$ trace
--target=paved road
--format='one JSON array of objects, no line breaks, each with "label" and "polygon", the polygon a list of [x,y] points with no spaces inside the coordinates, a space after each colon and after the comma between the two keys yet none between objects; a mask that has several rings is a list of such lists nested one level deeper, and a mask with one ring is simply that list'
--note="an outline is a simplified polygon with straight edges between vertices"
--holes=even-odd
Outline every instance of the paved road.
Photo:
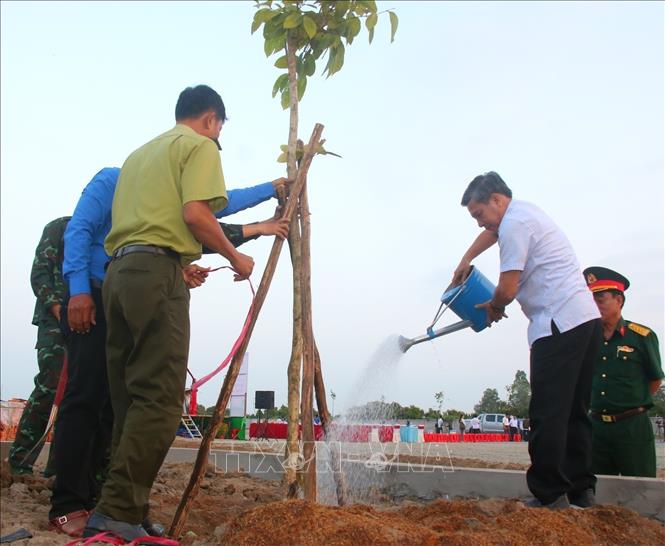
[{"label": "paved road", "polygon": [[[350,455],[365,455],[375,452],[380,449],[387,454],[393,454],[395,449],[399,449],[400,454],[425,454],[435,456],[476,459],[494,463],[506,463],[529,464],[529,458],[526,442],[488,442],[486,443],[440,443],[412,444],[404,443],[372,445],[365,443],[344,443],[341,448]],[[262,440],[257,442],[234,440],[214,440],[213,449],[250,450],[272,451],[282,453],[284,449],[284,440]],[[656,444],[657,464],[657,469],[665,469],[665,442],[658,440]],[[3,459],[6,455],[11,442],[1,442],[0,455]],[[196,448],[199,443],[195,441],[182,441],[178,444],[182,446],[186,445]],[[48,452],[45,448],[39,456],[40,462],[44,462]]]},{"label": "paved road", "polygon": [[[400,454],[428,455],[460,458],[477,459],[493,463],[513,463],[529,465],[528,442],[485,442],[483,443],[431,443],[419,444],[397,443],[380,444],[380,449],[376,444],[358,443],[344,443],[342,447],[343,451],[351,455],[367,454],[382,449],[385,454],[394,453],[394,449],[399,449]],[[255,442],[224,440],[217,440],[213,443],[215,448],[231,447],[235,449],[251,449],[251,445],[255,444],[265,451],[283,452],[284,446],[284,440],[261,441]],[[665,470],[665,442],[661,440],[656,442],[657,468]]]}]

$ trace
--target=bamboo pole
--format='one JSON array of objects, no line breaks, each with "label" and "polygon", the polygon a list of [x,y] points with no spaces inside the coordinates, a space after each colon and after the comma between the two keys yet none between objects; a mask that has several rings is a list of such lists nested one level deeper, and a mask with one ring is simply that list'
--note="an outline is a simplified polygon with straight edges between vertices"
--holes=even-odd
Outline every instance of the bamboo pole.
[{"label": "bamboo pole", "polygon": [[[188,484],[184,492],[175,514],[168,534],[172,537],[180,535],[185,524],[192,504],[197,494],[206,469],[209,450],[221,422],[228,403],[258,316],[264,302],[274,274],[283,243],[281,239],[275,238],[265,270],[254,299],[254,309],[246,335],[233,358],[220,392],[211,420],[210,425],[203,435],[195,464]],[[304,154],[303,159],[291,192],[291,197],[288,201],[283,213],[283,217],[291,219],[294,213],[299,195],[304,185],[307,173],[321,137],[323,125],[316,123],[309,142],[308,149]]]}]

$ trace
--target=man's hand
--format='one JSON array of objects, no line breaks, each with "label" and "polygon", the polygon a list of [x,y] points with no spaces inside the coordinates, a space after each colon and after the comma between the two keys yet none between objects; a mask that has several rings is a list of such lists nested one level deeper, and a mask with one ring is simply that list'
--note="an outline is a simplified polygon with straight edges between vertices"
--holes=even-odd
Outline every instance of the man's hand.
[{"label": "man's hand", "polygon": [[50,311],[56,319],[59,323],[60,322],[61,314],[61,304],[53,304],[55,305],[51,306]]},{"label": "man's hand", "polygon": [[492,299],[485,302],[475,305],[475,309],[485,309],[487,316],[487,325],[491,327],[492,323],[497,322],[508,316],[504,313],[504,308],[498,307],[492,303]]},{"label": "man's hand", "polygon": [[288,235],[289,229],[289,221],[285,219],[275,217],[273,218],[256,224],[259,233],[264,236],[274,235],[284,240]]},{"label": "man's hand", "polygon": [[253,258],[237,251],[236,254],[230,261],[231,265],[235,272],[234,279],[236,281],[241,281],[249,278],[253,270],[254,264]]},{"label": "man's hand", "polygon": [[461,284],[469,274],[471,270],[471,261],[497,242],[498,238],[498,233],[484,229],[476,238],[469,248],[464,254],[459,264],[454,271],[451,286],[455,286]]},{"label": "man's hand", "polygon": [[209,267],[205,268],[195,264],[190,264],[182,269],[184,282],[189,289],[192,289],[202,285],[205,281],[210,271]]},{"label": "man's hand", "polygon": [[470,273],[472,267],[470,261],[463,258],[458,265],[454,271],[453,276],[451,283],[451,286],[456,286],[462,284],[467,277]]},{"label": "man's hand", "polygon": [[282,188],[288,192],[290,188],[294,181],[294,179],[290,179],[283,177],[278,178],[272,181],[275,192],[278,192]]},{"label": "man's hand", "polygon": [[91,325],[96,325],[96,307],[93,298],[88,294],[78,294],[70,298],[68,306],[68,323],[71,330],[76,333],[89,333]]},{"label": "man's hand", "polygon": [[237,251],[226,236],[217,220],[211,212],[207,201],[193,201],[183,204],[183,219],[189,229],[196,239],[211,250],[228,259],[236,273],[235,281],[247,279],[252,273],[254,262],[252,258]]}]

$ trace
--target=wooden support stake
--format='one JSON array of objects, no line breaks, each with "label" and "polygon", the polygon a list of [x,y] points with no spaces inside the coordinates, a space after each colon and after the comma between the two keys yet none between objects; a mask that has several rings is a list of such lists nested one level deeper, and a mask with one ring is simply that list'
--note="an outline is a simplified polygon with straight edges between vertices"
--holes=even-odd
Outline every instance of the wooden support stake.
[{"label": "wooden support stake", "polygon": [[[168,534],[172,537],[178,537],[181,533],[187,519],[189,511],[198,491],[206,469],[211,444],[221,423],[228,403],[258,316],[264,302],[274,274],[283,242],[280,238],[275,238],[271,252],[254,300],[254,310],[245,338],[233,358],[220,392],[211,420],[209,428],[204,433],[190,480],[184,492],[175,514]],[[290,219],[294,213],[300,192],[304,186],[308,170],[319,143],[323,129],[323,125],[316,123],[309,142],[308,149],[304,154],[303,159],[291,192],[291,196],[283,212],[283,217]]]},{"label": "wooden support stake", "polygon": [[301,369],[303,348],[301,286],[300,274],[301,266],[301,240],[299,216],[298,208],[291,221],[288,240],[292,266],[293,301],[292,348],[287,371],[288,418],[287,423],[287,436],[285,444],[284,481],[287,488],[287,498],[298,498],[301,485],[297,471],[299,465],[301,461],[300,452],[299,430]]},{"label": "wooden support stake", "polygon": [[301,266],[300,275],[301,287],[303,358],[301,408],[301,415],[304,467],[302,471],[304,480],[304,497],[307,501],[316,502],[317,493],[316,474],[316,454],[313,421],[314,354],[311,297],[311,263],[310,240],[311,227],[307,191],[307,182],[305,181],[300,197],[301,251]]}]

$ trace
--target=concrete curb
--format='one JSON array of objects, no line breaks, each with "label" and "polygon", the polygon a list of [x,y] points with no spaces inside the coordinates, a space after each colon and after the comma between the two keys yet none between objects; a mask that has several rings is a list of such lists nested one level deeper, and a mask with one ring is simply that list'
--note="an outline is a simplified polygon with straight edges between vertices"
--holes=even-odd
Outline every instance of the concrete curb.
[{"label": "concrete curb", "polygon": [[[352,501],[361,502],[371,493],[382,493],[394,498],[412,498],[424,500],[464,498],[504,498],[521,499],[531,496],[527,486],[524,471],[471,468],[459,468],[372,460],[364,461],[342,460],[348,492]],[[638,478],[611,476],[599,476],[596,491],[596,498],[600,504],[613,504],[629,508],[644,516],[655,518],[665,523],[665,480],[653,478]],[[248,452],[217,449],[213,448],[209,461],[222,471],[245,472],[252,476],[273,480],[280,480],[284,474],[283,456],[269,452]],[[318,457],[317,462],[318,490],[318,501],[327,504],[336,504],[334,475],[328,458]],[[189,448],[172,448],[167,457],[167,462],[194,462],[197,451]]]}]

